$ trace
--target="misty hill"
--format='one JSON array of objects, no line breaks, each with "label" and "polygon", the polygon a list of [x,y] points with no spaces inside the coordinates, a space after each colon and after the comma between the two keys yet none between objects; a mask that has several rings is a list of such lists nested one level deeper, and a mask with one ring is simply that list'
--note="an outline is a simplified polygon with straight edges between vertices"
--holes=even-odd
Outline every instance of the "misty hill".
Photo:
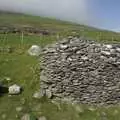
[{"label": "misty hill", "polygon": [[42,17],[36,16],[27,15],[18,13],[5,12],[1,11],[0,14],[0,26],[2,27],[6,26],[5,27],[24,28],[37,28],[43,30],[48,30],[53,32],[57,34],[67,35],[71,35],[73,33],[77,33],[77,35],[81,35],[87,37],[98,40],[111,41],[116,41],[118,42],[120,38],[120,34],[115,32],[104,30],[99,29],[92,27],[78,24],[70,22],[69,22],[58,20],[51,18]]}]

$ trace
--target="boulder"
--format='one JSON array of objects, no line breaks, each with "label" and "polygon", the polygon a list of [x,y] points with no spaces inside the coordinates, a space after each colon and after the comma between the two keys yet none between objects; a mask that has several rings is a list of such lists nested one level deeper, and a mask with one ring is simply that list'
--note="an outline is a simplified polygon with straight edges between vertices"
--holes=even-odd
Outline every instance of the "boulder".
[{"label": "boulder", "polygon": [[20,94],[21,90],[21,87],[15,84],[9,87],[9,94],[14,95]]},{"label": "boulder", "polygon": [[34,56],[39,56],[41,51],[41,50],[40,46],[36,45],[32,45],[30,49],[29,47],[28,53],[29,55]]}]

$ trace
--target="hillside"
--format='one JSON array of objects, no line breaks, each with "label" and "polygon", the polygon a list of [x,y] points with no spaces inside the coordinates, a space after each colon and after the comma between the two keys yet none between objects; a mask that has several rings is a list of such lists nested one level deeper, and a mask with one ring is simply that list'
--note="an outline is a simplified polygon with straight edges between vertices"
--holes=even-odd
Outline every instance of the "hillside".
[{"label": "hillside", "polygon": [[[5,12],[0,12],[0,70],[0,82],[6,86],[9,86],[15,84],[22,86],[23,90],[20,95],[13,96],[7,95],[9,93],[1,94],[0,99],[0,120],[21,120],[21,118],[24,114],[28,113],[32,116],[40,117],[41,116],[45,116],[49,120],[120,120],[120,106],[101,107],[82,105],[74,105],[57,102],[52,102],[46,98],[40,99],[35,99],[32,97],[35,92],[39,91],[40,85],[40,77],[39,75],[40,69],[38,66],[38,58],[36,57],[29,56],[27,52],[30,47],[35,44],[39,45],[43,47],[57,40],[57,35],[61,39],[69,35],[86,37],[87,38],[102,42],[106,42],[119,43],[120,39],[120,34],[113,32],[104,30],[100,30],[95,28],[77,24],[62,21],[49,18],[45,18],[36,16],[25,15],[21,14]],[[41,31],[44,32],[47,30],[50,34],[41,34]],[[35,118],[31,118],[30,120],[35,120]]]},{"label": "hillside", "polygon": [[120,38],[120,34],[118,33],[113,32],[105,30],[101,30],[96,28],[83,25],[81,25],[73,23],[63,21],[59,20],[54,20],[56,19],[42,17],[19,14],[13,13],[15,14],[9,13],[2,13],[4,12],[0,13],[0,26],[13,26],[17,28],[22,27],[30,27],[42,29],[47,29],[47,30],[61,34],[65,36],[67,35],[71,35],[73,31],[77,33],[77,35],[80,35],[91,38],[92,39],[106,41],[113,41],[118,42]]}]

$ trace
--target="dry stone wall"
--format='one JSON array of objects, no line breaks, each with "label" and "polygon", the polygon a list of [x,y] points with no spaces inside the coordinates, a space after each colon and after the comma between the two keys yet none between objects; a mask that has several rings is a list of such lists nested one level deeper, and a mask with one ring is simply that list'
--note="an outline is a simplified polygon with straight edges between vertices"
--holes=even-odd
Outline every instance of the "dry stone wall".
[{"label": "dry stone wall", "polygon": [[57,98],[58,99],[81,103],[90,104],[98,104],[102,105],[107,104],[116,104],[120,102],[120,45],[116,44],[113,45],[109,44],[105,44],[94,42],[96,41],[87,40],[80,38],[70,37],[68,38],[63,40],[50,46],[45,47],[42,53],[41,63],[40,88],[49,98],[53,97],[53,99]]}]

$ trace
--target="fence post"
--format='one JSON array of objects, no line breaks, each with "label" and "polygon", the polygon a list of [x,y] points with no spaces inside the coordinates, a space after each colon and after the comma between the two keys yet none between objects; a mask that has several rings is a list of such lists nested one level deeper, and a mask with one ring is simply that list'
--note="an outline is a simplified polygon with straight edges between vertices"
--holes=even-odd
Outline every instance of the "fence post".
[{"label": "fence post", "polygon": [[24,35],[22,31],[21,38],[21,45],[23,45],[24,39]]}]

